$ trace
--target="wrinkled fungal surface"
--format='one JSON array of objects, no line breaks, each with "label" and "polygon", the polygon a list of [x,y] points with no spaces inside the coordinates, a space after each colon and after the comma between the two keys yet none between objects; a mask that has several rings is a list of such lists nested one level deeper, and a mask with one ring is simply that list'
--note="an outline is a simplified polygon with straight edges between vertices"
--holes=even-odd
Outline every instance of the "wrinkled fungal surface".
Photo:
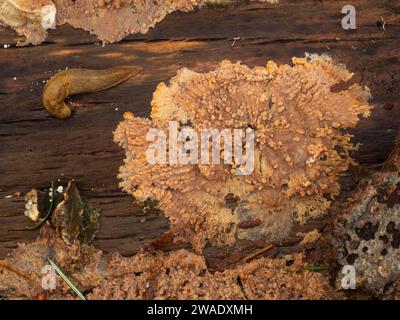
[{"label": "wrinkled fungal surface", "polygon": [[80,291],[86,293],[86,299],[328,299],[338,297],[330,286],[327,274],[311,272],[303,269],[306,263],[302,254],[277,259],[261,258],[225,271],[212,273],[208,271],[203,257],[185,250],[180,250],[169,253],[140,253],[127,259],[116,253],[106,254],[92,246],[85,245],[78,242],[68,245],[47,226],[41,230],[41,237],[29,244],[21,244],[5,259],[0,261],[0,291],[5,299],[35,299],[39,297],[49,299],[78,299],[66,284],[57,276],[56,289],[49,291],[42,288],[42,269],[49,258],[56,262],[63,271]]},{"label": "wrinkled fungal surface", "polygon": [[17,45],[39,44],[47,38],[47,29],[67,23],[76,28],[82,28],[97,36],[102,41],[106,43],[116,42],[133,33],[146,33],[168,14],[178,10],[188,12],[205,1],[198,0],[77,0],[5,0],[0,3],[0,22],[15,29],[20,35],[24,35],[26,39]]},{"label": "wrinkled fungal surface", "polygon": [[[153,95],[151,119],[139,118],[130,113],[125,114],[114,135],[114,140],[124,148],[126,153],[124,164],[120,169],[121,187],[141,202],[155,198],[159,207],[170,220],[173,230],[182,238],[191,242],[196,251],[200,251],[208,241],[213,245],[232,244],[238,239],[278,241],[287,236],[294,222],[302,223],[325,214],[330,204],[329,198],[338,194],[340,188],[338,178],[353,162],[348,154],[356,148],[350,142],[351,136],[342,130],[356,126],[360,115],[366,116],[370,115],[369,90],[356,83],[341,91],[331,92],[331,87],[341,82],[349,80],[354,75],[341,66],[335,65],[327,56],[309,56],[305,58],[293,58],[294,66],[278,65],[270,60],[266,66],[251,68],[243,64],[224,61],[213,71],[206,73],[199,73],[183,68],[167,83],[160,83]],[[153,143],[146,141],[146,135],[152,127],[167,130],[169,121],[177,121],[179,133],[186,127],[193,128],[200,135],[201,129],[250,128],[255,130],[254,171],[249,175],[236,175],[238,163],[206,165],[150,164],[146,158],[146,151]],[[220,153],[223,159],[223,146]]]},{"label": "wrinkled fungal surface", "polygon": [[[140,33],[145,34],[167,15],[175,11],[188,12],[198,7],[223,7],[242,2],[242,0],[52,0],[5,0],[0,3],[0,23],[11,27],[26,38],[17,45],[39,44],[47,38],[47,29],[67,23],[76,28],[81,28],[95,35],[104,43],[112,43],[120,40],[130,34]],[[277,3],[277,0],[259,0],[260,2]]]},{"label": "wrinkled fungal surface", "polygon": [[39,44],[47,38],[47,29],[51,28],[55,28],[56,18],[56,5],[50,0],[2,0],[0,3],[0,25],[3,24],[11,27],[19,34],[25,37],[25,41],[19,41],[17,45]]},{"label": "wrinkled fungal surface", "polygon": [[400,273],[400,177],[398,171],[390,173],[377,173],[362,183],[358,190],[345,205],[343,215],[337,220],[335,233],[338,261],[340,265],[353,265],[356,271],[357,287],[369,290],[376,294],[388,293],[399,279]]},{"label": "wrinkled fungal surface", "polygon": [[130,34],[139,33],[146,33],[159,22],[168,14],[177,10],[188,11],[202,2],[199,0],[156,0],[154,1],[144,0],[55,0],[58,9],[57,24],[69,23],[74,27],[88,30],[91,34],[95,34],[101,41],[110,43],[118,41]]}]

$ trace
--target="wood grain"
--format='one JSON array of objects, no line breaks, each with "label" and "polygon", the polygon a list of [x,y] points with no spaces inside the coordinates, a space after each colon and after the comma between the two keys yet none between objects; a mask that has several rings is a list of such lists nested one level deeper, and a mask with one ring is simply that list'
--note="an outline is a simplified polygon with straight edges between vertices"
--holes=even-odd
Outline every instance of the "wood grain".
[{"label": "wood grain", "polygon": [[[19,242],[26,242],[37,236],[37,231],[26,231],[27,219],[23,216],[24,208],[23,195],[33,187],[43,187],[58,179],[65,181],[75,178],[83,195],[102,207],[101,225],[95,245],[106,251],[118,251],[125,255],[134,254],[143,243],[156,238],[169,229],[168,222],[161,213],[155,210],[146,213],[118,188],[117,172],[124,156],[122,151],[112,140],[112,133],[125,111],[132,111],[139,116],[149,116],[151,96],[159,82],[166,81],[184,66],[197,71],[211,70],[222,59],[239,60],[249,65],[264,65],[269,58],[281,63],[289,63],[292,56],[302,56],[306,52],[330,54],[336,61],[346,64],[351,71],[361,74],[363,83],[371,89],[375,108],[370,119],[363,119],[358,127],[352,131],[356,141],[362,144],[355,157],[361,164],[372,165],[383,162],[391,150],[400,122],[400,102],[399,98],[400,80],[400,15],[393,8],[400,7],[397,1],[376,1],[364,0],[355,2],[357,13],[357,30],[346,31],[341,28],[341,9],[348,1],[284,1],[277,5],[251,3],[228,9],[204,9],[191,13],[175,13],[170,15],[146,35],[132,35],[117,44],[102,46],[89,33],[64,25],[51,32],[47,41],[39,46],[15,47],[17,35],[9,29],[0,29],[0,257],[4,257]],[[58,71],[67,67],[104,68],[119,65],[140,65],[143,69],[142,74],[108,91],[71,97],[70,102],[75,105],[72,117],[63,121],[52,118],[41,105],[41,95],[45,80]],[[11,48],[3,49],[3,44],[12,44]],[[385,22],[385,31],[382,26],[382,18]]]}]

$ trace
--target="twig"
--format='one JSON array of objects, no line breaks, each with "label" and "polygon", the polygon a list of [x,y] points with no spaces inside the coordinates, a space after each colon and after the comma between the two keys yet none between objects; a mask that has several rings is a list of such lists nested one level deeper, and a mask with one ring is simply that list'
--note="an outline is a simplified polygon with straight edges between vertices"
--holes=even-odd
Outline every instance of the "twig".
[{"label": "twig", "polygon": [[252,259],[270,249],[275,246],[272,244],[268,244],[264,247],[259,249],[244,257],[241,260],[246,262],[251,259]]},{"label": "twig", "polygon": [[385,33],[386,31],[386,27],[385,29],[386,23],[383,17],[382,16],[380,17],[383,23],[382,27],[384,31]]},{"label": "twig", "polygon": [[234,37],[233,39],[233,43],[231,44],[232,48],[235,44],[237,40],[238,41],[242,38],[238,37]]},{"label": "twig", "polygon": [[395,145],[394,148],[389,155],[386,161],[385,161],[381,170],[381,172],[385,171],[387,168],[391,163],[393,159],[397,153],[400,153],[400,130],[396,137],[395,141]]},{"label": "twig", "polygon": [[173,240],[176,235],[175,231],[168,231],[160,236],[159,238],[155,240],[150,243],[145,244],[143,247],[144,250],[158,250],[166,247],[170,244],[171,244]]},{"label": "twig", "polygon": [[13,272],[18,275],[22,277],[31,282],[34,280],[29,276],[27,275],[23,272],[14,267],[11,266],[5,263],[0,261],[0,267],[12,272]]}]

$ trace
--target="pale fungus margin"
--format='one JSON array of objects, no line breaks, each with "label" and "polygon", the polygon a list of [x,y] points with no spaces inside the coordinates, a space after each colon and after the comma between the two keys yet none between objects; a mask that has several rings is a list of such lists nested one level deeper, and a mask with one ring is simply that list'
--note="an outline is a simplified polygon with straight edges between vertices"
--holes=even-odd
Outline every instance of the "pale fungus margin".
[{"label": "pale fungus margin", "polygon": [[[118,176],[121,180],[120,186],[137,200],[143,202],[150,198],[156,200],[159,207],[169,219],[173,230],[180,239],[190,242],[199,253],[207,243],[218,246],[234,244],[238,239],[278,241],[287,236],[295,222],[302,223],[325,214],[330,206],[330,200],[340,192],[339,176],[354,163],[349,153],[357,148],[351,142],[352,136],[342,130],[356,126],[360,116],[369,117],[372,107],[367,103],[371,96],[368,88],[355,83],[334,92],[330,89],[339,83],[348,82],[354,75],[343,66],[337,65],[327,56],[308,55],[304,58],[293,58],[293,66],[279,65],[270,60],[266,66],[251,68],[240,63],[222,61],[216,69],[207,73],[199,73],[183,68],[168,83],[160,83],[153,95],[151,119],[144,119],[127,112],[114,134],[114,140],[125,149],[126,158]],[[151,143],[146,140],[146,134],[152,128],[165,129],[170,120],[180,123],[180,129],[188,125],[198,131],[202,128],[255,128],[255,170],[251,175],[239,176],[232,173],[233,165],[150,165],[146,159],[146,151]],[[233,206],[227,203],[228,198],[235,199]]]}]

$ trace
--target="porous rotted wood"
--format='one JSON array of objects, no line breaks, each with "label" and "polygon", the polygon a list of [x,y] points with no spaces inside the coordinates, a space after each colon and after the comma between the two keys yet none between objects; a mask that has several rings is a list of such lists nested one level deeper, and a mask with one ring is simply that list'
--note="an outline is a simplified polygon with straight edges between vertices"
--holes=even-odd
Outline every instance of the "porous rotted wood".
[{"label": "porous rotted wood", "polygon": [[[371,89],[375,108],[370,119],[363,119],[353,132],[356,141],[362,144],[355,157],[361,164],[369,166],[383,162],[391,150],[400,122],[400,45],[400,5],[393,1],[376,1],[362,0],[355,3],[357,14],[357,30],[342,30],[340,8],[349,3],[341,1],[312,1],[282,2],[277,5],[253,3],[227,9],[204,9],[191,13],[175,13],[170,15],[146,35],[132,35],[117,44],[102,46],[88,33],[65,25],[51,31],[47,41],[40,46],[15,48],[16,34],[9,29],[0,29],[0,258],[21,242],[30,241],[38,232],[24,230],[29,221],[23,216],[24,208],[23,195],[33,187],[49,186],[50,181],[76,179],[82,194],[102,208],[101,226],[94,244],[105,251],[116,250],[126,255],[135,253],[142,244],[158,237],[168,230],[168,223],[161,213],[154,210],[146,213],[118,188],[117,172],[124,156],[122,151],[112,140],[112,133],[125,111],[132,111],[139,116],[149,116],[151,96],[159,82],[167,80],[183,65],[197,71],[211,70],[222,59],[239,60],[249,65],[262,65],[269,59],[288,64],[292,56],[303,56],[304,52],[329,54],[337,61],[346,64],[349,69],[360,74],[363,82]],[[140,65],[144,70],[139,76],[107,91],[76,96],[69,100],[76,106],[71,118],[63,121],[52,118],[41,106],[41,95],[45,80],[59,70],[68,67],[103,68],[120,65]],[[11,48],[3,49],[3,44],[12,44]]]}]

